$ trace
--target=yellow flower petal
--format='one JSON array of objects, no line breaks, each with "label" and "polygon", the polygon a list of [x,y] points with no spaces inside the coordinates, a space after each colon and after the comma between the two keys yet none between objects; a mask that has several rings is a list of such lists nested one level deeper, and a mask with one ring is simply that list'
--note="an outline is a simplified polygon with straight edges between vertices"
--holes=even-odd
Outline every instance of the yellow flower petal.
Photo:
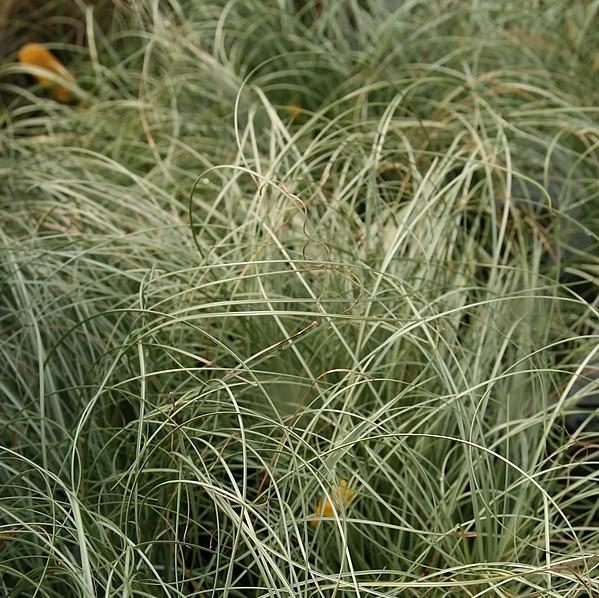
[{"label": "yellow flower petal", "polygon": [[348,487],[348,484],[346,480],[341,480],[338,487],[334,491],[330,497],[326,497],[323,505],[322,499],[318,499],[316,505],[314,513],[315,518],[310,521],[311,526],[316,527],[318,524],[320,517],[332,517],[334,513],[333,503],[331,501],[331,497],[335,503],[337,510],[351,501],[355,495],[355,491]]},{"label": "yellow flower petal", "polygon": [[[50,74],[57,75],[68,81],[74,82],[74,77],[58,59],[43,44],[35,43],[27,43],[19,50],[18,57],[20,64],[27,66],[33,66],[46,71]],[[34,77],[42,86],[51,90],[55,98],[60,101],[65,102],[69,101],[72,95],[69,89],[57,83],[53,80],[41,74],[35,73],[31,73]]]}]

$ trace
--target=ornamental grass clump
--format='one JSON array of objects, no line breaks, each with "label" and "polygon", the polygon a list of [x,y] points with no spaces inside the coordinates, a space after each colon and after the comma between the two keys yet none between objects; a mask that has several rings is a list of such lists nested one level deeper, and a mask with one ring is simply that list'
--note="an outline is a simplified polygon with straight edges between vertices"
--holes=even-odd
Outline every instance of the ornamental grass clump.
[{"label": "ornamental grass clump", "polygon": [[[9,21],[5,32],[15,40],[0,67],[0,596],[79,597],[220,596],[224,597],[519,596],[581,597],[599,592],[597,452],[589,417],[571,394],[598,364],[599,147],[596,3],[456,1],[169,0],[78,3],[51,0],[25,28],[22,19]],[[18,49],[32,39],[55,51],[75,80],[46,67],[20,64]],[[85,102],[56,102],[56,82]],[[35,73],[55,82],[51,88],[30,79]],[[58,22],[65,38],[51,38]]]}]

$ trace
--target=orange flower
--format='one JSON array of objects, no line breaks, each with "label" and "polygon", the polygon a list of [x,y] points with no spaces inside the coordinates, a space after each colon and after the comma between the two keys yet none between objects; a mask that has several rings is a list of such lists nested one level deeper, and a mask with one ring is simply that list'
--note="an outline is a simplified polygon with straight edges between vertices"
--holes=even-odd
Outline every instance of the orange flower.
[{"label": "orange flower", "polygon": [[315,510],[314,515],[315,518],[310,521],[310,524],[315,528],[319,522],[319,517],[332,517],[334,513],[333,506],[331,499],[332,498],[337,509],[349,503],[355,495],[355,491],[348,487],[348,484],[346,480],[341,480],[339,485],[332,494],[331,497],[326,497],[323,505],[322,499],[318,499]]},{"label": "orange flower", "polygon": [[[30,66],[45,70],[52,75],[56,75],[68,82],[74,82],[74,78],[66,68],[43,44],[35,43],[27,43],[20,49],[18,54],[19,62],[25,66]],[[71,99],[72,95],[70,90],[56,81],[39,73],[32,73],[36,80],[44,87],[50,90],[56,99],[62,102],[67,102]]]}]

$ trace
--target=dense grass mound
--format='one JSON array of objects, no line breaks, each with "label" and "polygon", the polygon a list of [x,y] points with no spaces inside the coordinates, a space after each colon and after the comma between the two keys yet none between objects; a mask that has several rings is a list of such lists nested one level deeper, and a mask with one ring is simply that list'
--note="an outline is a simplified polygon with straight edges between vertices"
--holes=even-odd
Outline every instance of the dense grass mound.
[{"label": "dense grass mound", "polygon": [[[30,29],[16,18],[6,26],[18,40],[48,41],[75,77],[72,103],[59,103],[8,55],[0,67],[0,461],[0,594],[4,596],[75,597],[143,597],[592,596],[599,592],[597,435],[567,431],[563,420],[573,409],[572,392],[599,362],[598,324],[599,142],[599,4],[589,1],[293,0],[116,0],[111,7],[47,1]],[[58,26],[64,38],[48,39]]]}]

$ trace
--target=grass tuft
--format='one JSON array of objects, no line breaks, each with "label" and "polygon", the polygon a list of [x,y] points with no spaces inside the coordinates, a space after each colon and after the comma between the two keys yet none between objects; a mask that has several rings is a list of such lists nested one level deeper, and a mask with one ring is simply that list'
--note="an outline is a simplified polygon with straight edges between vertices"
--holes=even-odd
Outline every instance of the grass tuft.
[{"label": "grass tuft", "polygon": [[[8,51],[0,67],[0,594],[8,596],[150,597],[591,596],[599,592],[597,432],[567,430],[585,381],[593,385],[598,365],[599,203],[599,43],[597,2],[369,1],[268,0],[77,3],[51,1],[28,23],[16,16],[3,20]],[[57,102],[17,61],[18,43],[46,41],[75,77],[70,104]]]}]

